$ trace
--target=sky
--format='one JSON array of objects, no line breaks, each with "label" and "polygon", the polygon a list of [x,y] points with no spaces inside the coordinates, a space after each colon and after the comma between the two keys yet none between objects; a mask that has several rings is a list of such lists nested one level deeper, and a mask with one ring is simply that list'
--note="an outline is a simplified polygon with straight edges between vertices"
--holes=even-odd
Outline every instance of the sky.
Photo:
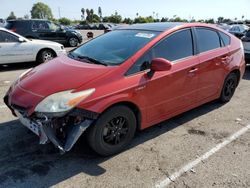
[{"label": "sky", "polygon": [[[148,16],[153,15],[153,12],[158,13],[158,18],[166,17],[170,18],[176,15],[182,18],[189,20],[193,17],[196,19],[207,19],[212,18],[216,19],[220,16],[227,18],[235,19],[236,18],[240,19],[244,15],[246,19],[250,19],[250,0],[180,0],[176,1],[172,0],[41,0],[39,1],[49,5],[52,10],[53,14],[55,18],[59,18],[59,9],[61,17],[66,17],[72,19],[81,19],[81,8],[93,8],[96,14],[99,6],[102,8],[103,16],[112,15],[116,10],[123,17],[128,17],[132,18],[136,17],[136,13],[139,13],[140,16]],[[39,2],[38,0],[0,0],[0,18],[6,18],[12,10],[17,17],[22,17],[26,14],[30,14],[30,11],[34,3]]]}]

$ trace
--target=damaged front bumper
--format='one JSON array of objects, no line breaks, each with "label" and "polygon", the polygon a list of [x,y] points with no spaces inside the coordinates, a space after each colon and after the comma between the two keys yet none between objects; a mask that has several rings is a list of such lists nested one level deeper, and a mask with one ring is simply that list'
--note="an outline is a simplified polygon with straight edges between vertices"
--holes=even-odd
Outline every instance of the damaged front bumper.
[{"label": "damaged front bumper", "polygon": [[12,112],[12,113],[18,117],[21,123],[37,135],[40,139],[40,144],[46,144],[51,142],[59,149],[61,153],[64,153],[71,150],[74,145],[86,129],[97,119],[99,114],[94,112],[76,108],[65,114],[60,114],[52,113],[48,114],[42,113],[33,113],[32,115],[28,116],[25,110],[21,107],[14,105],[9,105],[6,98],[5,102]]}]

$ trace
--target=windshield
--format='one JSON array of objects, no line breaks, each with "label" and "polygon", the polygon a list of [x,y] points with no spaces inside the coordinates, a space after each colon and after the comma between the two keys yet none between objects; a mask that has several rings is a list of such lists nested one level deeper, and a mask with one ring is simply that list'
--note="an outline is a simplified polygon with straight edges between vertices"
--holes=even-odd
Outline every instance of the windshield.
[{"label": "windshield", "polygon": [[[133,55],[140,49],[144,46],[159,34],[159,32],[149,31],[127,30],[117,30],[105,34],[97,38],[92,40],[76,49],[69,54],[69,57],[74,58],[75,56],[77,60],[82,59],[87,59],[92,63],[100,64],[104,64],[109,66],[113,66],[122,64],[126,60]],[[96,60],[92,62],[91,60]]]}]

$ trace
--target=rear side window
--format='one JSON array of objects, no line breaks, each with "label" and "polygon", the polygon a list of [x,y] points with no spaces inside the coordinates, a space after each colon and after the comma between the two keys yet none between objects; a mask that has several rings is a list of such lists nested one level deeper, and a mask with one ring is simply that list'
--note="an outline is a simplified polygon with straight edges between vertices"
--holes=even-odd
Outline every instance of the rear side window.
[{"label": "rear side window", "polygon": [[225,46],[231,45],[230,44],[231,40],[230,42],[230,37],[224,33],[223,32],[219,32],[220,35]]},{"label": "rear side window", "polygon": [[155,58],[164,58],[170,61],[174,61],[185,58],[191,56],[193,56],[193,46],[191,30],[189,29],[187,30],[180,31],[178,32],[173,34],[162,41],[156,46],[152,49]]},{"label": "rear side window", "polygon": [[208,51],[222,47],[221,46],[220,40],[219,36],[216,31],[210,30],[211,29],[196,28],[197,40],[198,48],[200,53]]}]

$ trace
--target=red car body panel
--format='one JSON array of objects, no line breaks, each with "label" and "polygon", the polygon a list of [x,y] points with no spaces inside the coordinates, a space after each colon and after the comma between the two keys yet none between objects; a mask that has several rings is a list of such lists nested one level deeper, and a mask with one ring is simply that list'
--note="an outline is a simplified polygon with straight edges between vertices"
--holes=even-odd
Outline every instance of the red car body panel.
[{"label": "red car body panel", "polygon": [[14,93],[10,99],[21,106],[29,107],[29,114],[33,113],[36,106],[44,97],[56,92],[73,89],[77,92],[94,87],[97,90],[89,97],[76,107],[99,113],[103,112],[114,104],[123,103],[131,104],[139,110],[140,114],[140,128],[144,129],[155,124],[210,101],[219,97],[222,89],[223,83],[227,75],[232,71],[239,70],[242,78],[245,68],[244,53],[241,48],[240,41],[235,37],[229,34],[231,38],[231,46],[220,48],[177,61],[172,66],[171,70],[168,71],[156,72],[151,79],[147,74],[147,71],[128,76],[125,75],[128,70],[142,55],[163,38],[172,33],[181,29],[192,27],[208,27],[225,32],[216,27],[204,24],[191,23],[175,27],[162,33],[146,45],[135,54],[119,66],[109,67],[78,62],[65,56],[57,58],[48,63],[35,68],[17,83],[14,91],[9,91]]}]

